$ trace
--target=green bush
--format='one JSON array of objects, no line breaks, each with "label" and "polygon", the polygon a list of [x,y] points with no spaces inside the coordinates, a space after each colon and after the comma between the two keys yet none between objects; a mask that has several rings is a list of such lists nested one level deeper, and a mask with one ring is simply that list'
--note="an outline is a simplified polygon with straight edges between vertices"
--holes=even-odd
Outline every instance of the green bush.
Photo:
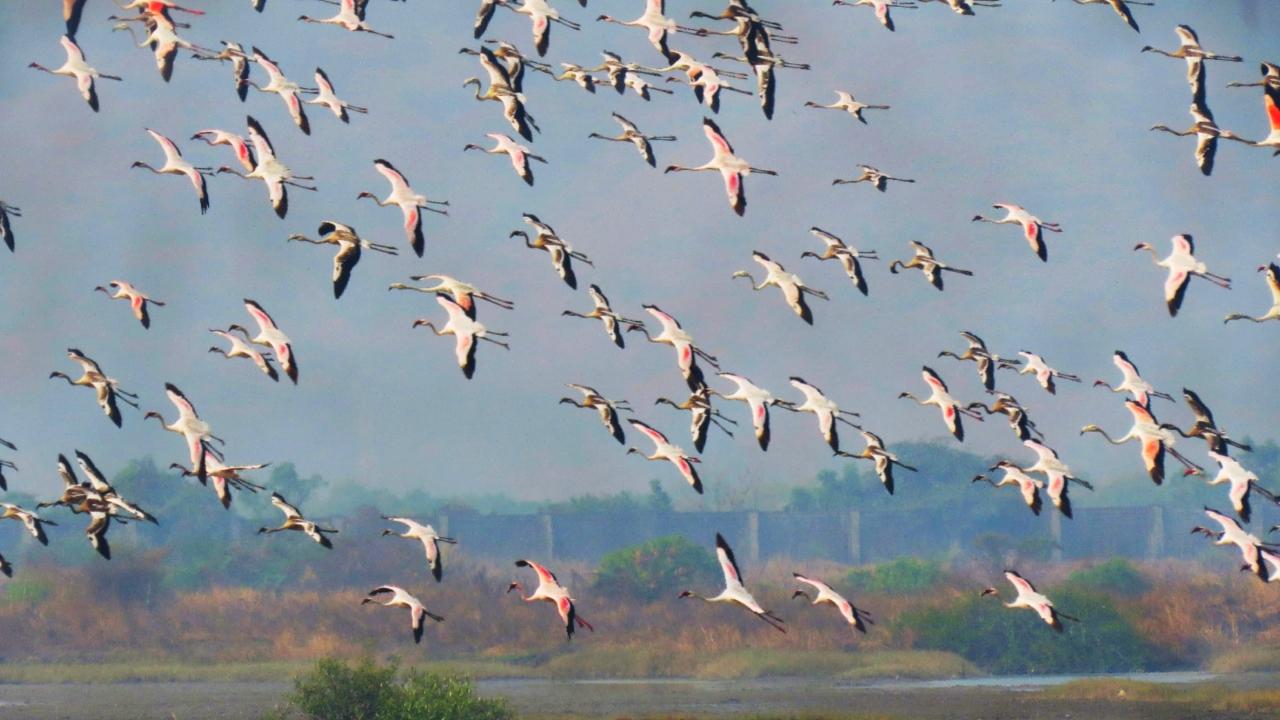
[{"label": "green bush", "polygon": [[1145,594],[1151,587],[1150,581],[1130,562],[1121,558],[1114,558],[1106,562],[1073,572],[1068,579],[1067,584],[1075,587],[1109,593],[1124,597],[1133,597]]},{"label": "green bush", "polygon": [[905,612],[897,619],[894,629],[901,635],[912,636],[916,648],[956,652],[992,674],[1024,674],[1125,672],[1158,669],[1169,664],[1138,632],[1131,622],[1117,611],[1108,596],[1078,589],[1061,589],[1048,593],[1061,611],[1079,618],[1080,623],[1064,620],[1065,632],[1060,635],[1045,625],[1035,613],[1026,609],[1010,609],[990,598],[973,597],[943,608],[929,608]]},{"label": "green bush", "polygon": [[415,671],[410,671],[378,715],[379,720],[506,720],[513,716],[504,700],[480,698],[476,696],[474,682],[468,678]]},{"label": "green bush", "polygon": [[49,580],[37,579],[15,579],[4,584],[4,599],[8,602],[13,602],[37,604],[46,599],[52,592],[52,584]]},{"label": "green bush", "polygon": [[908,557],[904,557],[887,563],[883,563],[870,568],[859,568],[851,570],[846,576],[845,581],[860,593],[910,594],[929,590],[941,582],[945,574],[939,561]]},{"label": "green bush", "polygon": [[718,582],[720,573],[717,561],[709,551],[680,536],[673,535],[654,539],[639,545],[623,548],[609,553],[602,558],[594,586],[605,593],[638,598],[642,600],[655,600],[681,589],[713,585]]},{"label": "green bush", "polygon": [[323,659],[309,672],[296,679],[294,692],[288,698],[289,706],[310,720],[507,720],[512,717],[504,701],[484,699],[475,695],[474,683],[470,679],[410,670],[400,677],[398,663],[393,660],[385,666],[367,658],[352,665],[333,659]]}]

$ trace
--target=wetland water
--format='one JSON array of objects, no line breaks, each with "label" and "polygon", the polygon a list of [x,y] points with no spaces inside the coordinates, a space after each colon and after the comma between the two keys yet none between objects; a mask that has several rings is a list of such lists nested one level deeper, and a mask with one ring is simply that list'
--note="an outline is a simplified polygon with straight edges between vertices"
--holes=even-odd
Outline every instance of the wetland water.
[{"label": "wetland water", "polygon": [[[921,681],[884,680],[863,682],[794,678],[725,681],[681,680],[556,681],[537,679],[486,680],[479,683],[482,694],[509,698],[518,715],[568,715],[586,718],[606,718],[666,715],[722,717],[777,713],[855,713],[924,720],[959,720],[965,718],[1037,720],[1068,717],[1113,720],[1187,717],[1176,707],[1118,702],[1035,699],[1028,703],[1027,692],[1073,680],[1079,676],[1020,676]],[[280,702],[291,686],[286,683],[134,683],[103,685],[0,685],[0,719],[61,720],[236,720],[257,718]],[[1196,683],[1220,680],[1212,674],[1187,672],[1105,676],[1162,683]]]}]

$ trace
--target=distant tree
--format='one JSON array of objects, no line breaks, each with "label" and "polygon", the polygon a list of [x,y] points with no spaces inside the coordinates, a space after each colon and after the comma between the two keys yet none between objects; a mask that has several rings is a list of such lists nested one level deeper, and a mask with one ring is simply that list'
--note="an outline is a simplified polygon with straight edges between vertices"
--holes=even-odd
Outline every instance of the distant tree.
[{"label": "distant tree", "polygon": [[654,512],[671,512],[673,509],[673,502],[671,496],[665,491],[660,482],[656,479],[650,479],[650,494],[647,500],[647,509]]},{"label": "distant tree", "polygon": [[646,600],[654,600],[669,595],[677,588],[694,586],[709,587],[720,581],[717,561],[707,549],[693,543],[681,536],[672,535],[654,539],[647,542],[613,551],[602,558],[594,584],[597,589],[607,594]]},{"label": "distant tree", "polygon": [[293,463],[286,462],[275,466],[272,470],[267,487],[272,491],[278,492],[295,505],[302,506],[318,490],[326,486],[327,482],[319,474],[306,478],[299,476]]}]

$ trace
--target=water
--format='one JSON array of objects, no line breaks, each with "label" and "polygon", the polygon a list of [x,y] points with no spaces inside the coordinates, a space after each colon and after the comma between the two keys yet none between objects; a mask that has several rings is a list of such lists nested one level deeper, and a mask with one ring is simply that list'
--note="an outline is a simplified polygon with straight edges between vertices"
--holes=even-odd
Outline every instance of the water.
[{"label": "water", "polygon": [[[1217,682],[1232,686],[1275,686],[1276,676],[1221,676],[1197,671],[1086,676],[1020,676],[961,678],[945,680],[877,680],[864,682],[832,679],[780,678],[753,680],[656,679],[652,680],[564,680],[518,679],[483,680],[478,683],[482,695],[507,698],[519,717],[534,715],[611,719],[620,717],[686,715],[730,720],[738,716],[827,714],[838,717],[850,714],[881,715],[913,720],[973,720],[998,717],[1013,720],[1056,720],[1068,716],[1105,720],[1134,719],[1134,706],[1121,700],[1069,700],[1044,698],[1028,692],[1086,677],[1173,684]],[[107,685],[0,685],[0,720],[169,720],[175,716],[184,720],[255,720],[282,700],[292,687],[285,683],[142,682]],[[1145,720],[1171,720],[1188,717],[1186,707],[1144,702],[1141,717]],[[1226,720],[1230,715],[1197,713],[1198,720]]]}]

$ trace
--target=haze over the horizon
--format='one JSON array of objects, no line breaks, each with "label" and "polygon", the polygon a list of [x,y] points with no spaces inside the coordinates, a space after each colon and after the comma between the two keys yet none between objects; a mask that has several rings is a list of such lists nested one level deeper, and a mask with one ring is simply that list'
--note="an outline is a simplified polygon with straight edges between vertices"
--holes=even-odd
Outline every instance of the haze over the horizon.
[{"label": "haze over the horizon", "polygon": [[[1086,380],[1047,396],[1031,378],[1001,372],[997,386],[1016,394],[1064,459],[1086,477],[1140,473],[1137,447],[1113,448],[1077,432],[1087,422],[1121,433],[1131,424],[1119,397],[1088,387],[1094,378],[1118,379],[1110,353],[1123,348],[1160,390],[1196,389],[1234,437],[1275,438],[1277,327],[1221,323],[1226,312],[1261,313],[1271,300],[1257,268],[1280,252],[1279,161],[1268,152],[1223,142],[1211,179],[1196,171],[1192,140],[1147,131],[1156,122],[1186,128],[1190,101],[1183,62],[1137,52],[1145,44],[1172,50],[1175,24],[1191,22],[1207,49],[1244,56],[1245,63],[1209,63],[1207,96],[1219,125],[1255,139],[1266,134],[1259,89],[1225,89],[1228,80],[1254,81],[1259,60],[1280,61],[1280,4],[1227,0],[1210,4],[1168,0],[1136,9],[1140,36],[1104,7],[1024,0],[959,18],[939,3],[895,13],[898,32],[885,32],[866,8],[755,0],[755,7],[801,40],[778,50],[813,70],[780,70],[775,118],[766,122],[755,99],[726,92],[716,120],[741,156],[780,175],[748,178],[746,218],[732,215],[717,176],[664,174],[642,164],[631,147],[586,139],[589,132],[615,133],[611,110],[679,142],[657,144],[658,163],[700,164],[710,156],[699,122],[706,113],[683,84],[649,102],[601,88],[594,96],[531,71],[525,78],[529,109],[543,130],[530,146],[551,162],[535,166],[536,187],[521,184],[506,158],[461,151],[489,131],[510,132],[496,104],[475,102],[461,81],[484,72],[467,54],[476,2],[371,2],[368,21],[395,41],[295,22],[299,13],[329,14],[321,3],[271,0],[261,16],[241,0],[207,1],[185,36],[209,48],[224,39],[259,46],[303,86],[323,66],[342,98],[371,110],[344,126],[323,108],[309,107],[311,137],[294,128],[279,98],[252,91],[246,104],[234,96],[229,66],[180,58],[171,83],[162,83],[151,56],[104,20],[113,6],[94,0],[77,37],[91,64],[126,81],[98,83],[102,112],[92,114],[69,80],[24,69],[30,61],[60,66],[62,18],[50,3],[8,3],[0,12],[2,158],[0,198],[24,210],[13,222],[18,252],[0,257],[0,346],[5,413],[0,435],[19,444],[11,488],[46,495],[56,487],[55,456],[79,448],[111,475],[129,458],[152,454],[161,465],[186,459],[180,440],[126,407],[122,431],[101,415],[89,391],[46,380],[50,370],[74,371],[64,349],[78,346],[150,408],[172,415],[162,384],[177,383],[226,443],[229,462],[295,462],[301,473],[440,495],[497,492],[528,499],[645,488],[654,476],[676,493],[674,470],[624,455],[591,414],[556,404],[572,381],[633,402],[639,416],[691,451],[687,414],[651,406],[655,396],[686,396],[672,351],[630,333],[626,350],[613,348],[597,323],[560,317],[562,309],[589,310],[589,296],[566,288],[546,260],[506,234],[534,212],[596,263],[578,270],[580,287],[597,282],[626,317],[644,317],[642,302],[669,310],[721,364],[788,399],[788,376],[802,375],[893,443],[944,436],[937,411],[894,399],[900,390],[922,393],[921,364],[935,367],[962,401],[985,399],[972,367],[935,356],[964,346],[958,330],[973,330],[1004,356],[1026,348]],[[262,121],[282,161],[319,184],[319,193],[291,192],[288,219],[275,218],[261,185],[224,175],[209,180],[212,209],[203,217],[185,180],[128,169],[134,159],[158,164],[161,151],[142,129],[164,132],[198,165],[232,164],[230,151],[186,140],[204,127],[244,132],[246,113]],[[775,413],[770,451],[756,448],[743,404],[717,405],[742,424],[732,440],[713,431],[700,469],[707,486],[810,479],[835,464],[809,416]],[[409,328],[413,318],[444,315],[430,296],[386,291],[387,284],[432,271],[450,274],[517,303],[510,312],[481,304],[481,321],[510,334],[511,352],[483,345],[471,382],[455,366],[452,340]],[[599,13],[636,17],[640,0],[558,4],[584,31],[554,26],[547,61],[596,65],[604,48],[649,66],[662,64],[641,31],[593,21]],[[248,320],[240,300],[257,299],[293,339],[301,374],[299,386],[271,383],[247,362],[210,355],[211,328]],[[370,162],[380,156],[398,165],[421,193],[451,202],[449,217],[426,217],[427,255],[416,259],[404,242],[399,211],[354,199],[362,189],[385,197],[387,186]],[[1195,280],[1178,318],[1169,318],[1162,302],[1163,272],[1131,247],[1146,240],[1166,255],[1170,236],[1193,234],[1199,259],[1235,282],[1231,292]],[[399,258],[366,253],[341,301],[331,298],[329,249],[284,242],[327,218],[353,225],[366,239],[402,248]],[[750,268],[757,248],[832,296],[813,303],[813,328],[794,317],[774,289],[754,294],[730,273]],[[865,264],[871,296],[858,295],[837,266],[798,258],[821,244],[806,231],[815,224],[884,259]],[[1016,229],[968,222],[998,201],[1018,203],[1065,230],[1049,236],[1049,264],[1036,260]],[[936,292],[915,273],[889,275],[888,261],[909,256],[908,239],[927,243],[946,262],[976,271]],[[123,278],[168,304],[153,311],[150,331],[92,287]],[[969,424],[964,449],[1028,459],[1001,418]],[[842,113],[804,109],[805,100],[830,102],[836,88],[891,107],[861,125]],[[831,187],[862,162],[917,181],[878,193],[864,185]],[[533,52],[527,18],[500,10],[487,34]],[[705,60],[715,51],[738,52],[734,39],[680,36],[671,42]],[[669,0],[669,16],[720,9],[717,0]],[[1155,400],[1159,419],[1188,424],[1186,407]],[[1191,459],[1207,462],[1199,441],[1186,442]]]}]

